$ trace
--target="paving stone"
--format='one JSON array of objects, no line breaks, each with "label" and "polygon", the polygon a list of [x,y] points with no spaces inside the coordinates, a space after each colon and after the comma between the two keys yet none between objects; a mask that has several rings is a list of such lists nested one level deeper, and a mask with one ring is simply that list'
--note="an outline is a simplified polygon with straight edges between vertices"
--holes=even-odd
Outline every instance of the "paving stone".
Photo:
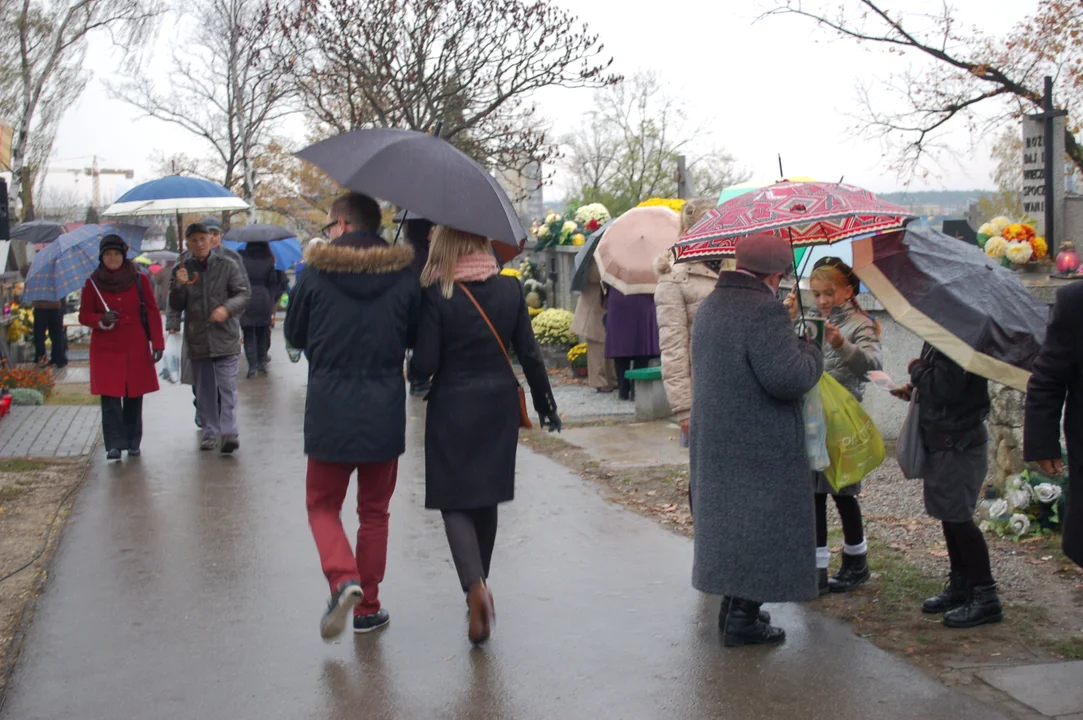
[{"label": "paving stone", "polygon": [[98,439],[100,426],[100,410],[95,406],[42,406],[38,407],[15,407],[8,416],[0,420],[0,457],[70,457],[90,454]]},{"label": "paving stone", "polygon": [[1024,666],[983,671],[978,674],[981,679],[1044,715],[1052,717],[1064,716],[1083,718],[1083,660],[1059,663]]}]

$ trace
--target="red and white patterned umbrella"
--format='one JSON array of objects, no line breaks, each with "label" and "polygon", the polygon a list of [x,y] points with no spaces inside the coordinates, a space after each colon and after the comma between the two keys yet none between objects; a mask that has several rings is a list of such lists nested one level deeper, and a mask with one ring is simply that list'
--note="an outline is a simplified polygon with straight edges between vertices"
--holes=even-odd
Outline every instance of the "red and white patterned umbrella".
[{"label": "red and white patterned umbrella", "polygon": [[757,233],[771,233],[791,241],[795,248],[827,244],[902,227],[915,216],[902,207],[878,198],[875,194],[854,186],[838,183],[780,181],[770,186],[738,196],[714,208],[686,233],[674,247],[677,262],[701,261],[733,256],[738,241],[745,236]]}]

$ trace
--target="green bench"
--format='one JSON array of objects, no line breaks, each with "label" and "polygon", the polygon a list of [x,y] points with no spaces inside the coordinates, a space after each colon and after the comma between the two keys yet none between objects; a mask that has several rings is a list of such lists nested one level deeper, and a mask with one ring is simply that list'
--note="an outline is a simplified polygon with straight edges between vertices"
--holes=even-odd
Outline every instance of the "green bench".
[{"label": "green bench", "polygon": [[635,383],[636,420],[641,422],[669,418],[672,414],[665,392],[662,380],[662,367],[649,367],[645,368],[630,370],[625,373],[625,377]]}]

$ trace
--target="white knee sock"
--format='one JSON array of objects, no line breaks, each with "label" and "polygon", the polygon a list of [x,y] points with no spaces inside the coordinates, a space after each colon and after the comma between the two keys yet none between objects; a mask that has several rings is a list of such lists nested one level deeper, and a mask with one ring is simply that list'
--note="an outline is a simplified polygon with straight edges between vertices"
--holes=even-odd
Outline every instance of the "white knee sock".
[{"label": "white knee sock", "polygon": [[829,567],[830,561],[830,551],[828,547],[825,546],[816,548],[816,565],[817,569],[825,569]]},{"label": "white knee sock", "polygon": [[867,554],[867,543],[864,538],[861,543],[857,545],[849,545],[844,543],[843,548],[843,554],[852,556]]}]

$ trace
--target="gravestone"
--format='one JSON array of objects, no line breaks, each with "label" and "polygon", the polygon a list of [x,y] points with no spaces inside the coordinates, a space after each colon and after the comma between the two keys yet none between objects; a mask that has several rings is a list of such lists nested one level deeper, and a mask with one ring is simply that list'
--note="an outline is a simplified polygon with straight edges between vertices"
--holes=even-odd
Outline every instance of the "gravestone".
[{"label": "gravestone", "polygon": [[[1045,147],[1046,121],[1024,116],[1022,125],[1023,145],[1023,174],[1022,197],[1024,214],[1035,219],[1037,232],[1043,236],[1050,237],[1050,229],[1046,227],[1046,156]],[[1055,117],[1053,121],[1053,164],[1049,172],[1053,181],[1053,236],[1058,242],[1064,238],[1064,214],[1065,180],[1063,171],[1065,152],[1064,143],[1065,117]]]}]

